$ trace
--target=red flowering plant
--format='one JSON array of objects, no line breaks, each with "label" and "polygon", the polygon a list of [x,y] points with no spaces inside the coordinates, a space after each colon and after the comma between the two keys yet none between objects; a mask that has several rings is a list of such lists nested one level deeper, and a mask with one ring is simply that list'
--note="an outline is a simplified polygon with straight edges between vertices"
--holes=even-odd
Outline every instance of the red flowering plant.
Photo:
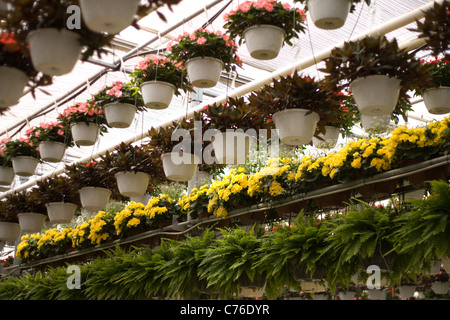
[{"label": "red flowering plant", "polygon": [[36,127],[33,127],[27,130],[26,133],[28,137],[32,138],[38,142],[46,141],[59,142],[64,144],[69,147],[75,146],[72,139],[72,135],[69,127],[65,126],[63,123],[55,121],[56,122],[44,123],[40,123],[40,125]]},{"label": "red flowering plant", "polygon": [[257,25],[273,25],[281,28],[285,31],[286,35],[284,40],[288,45],[292,45],[291,39],[299,37],[298,34],[305,31],[306,14],[304,10],[294,8],[288,3],[272,0],[259,0],[255,1],[246,1],[239,5],[237,9],[225,14],[224,18],[225,22],[224,27],[233,40],[239,37],[238,43],[242,45],[244,31],[248,28]]},{"label": "red flowering plant", "polygon": [[[428,71],[432,79],[432,83],[437,87],[443,86],[450,87],[450,66],[449,61],[445,58],[441,58],[435,57],[434,60],[429,61],[421,60],[421,63],[427,66]],[[430,88],[426,87],[422,87],[416,91],[415,95],[422,95],[425,90]]]},{"label": "red flowering plant", "polygon": [[6,268],[13,265],[14,263],[14,258],[13,256],[9,256],[9,257],[0,260],[0,265],[4,268]]},{"label": "red flowering plant", "polygon": [[181,62],[177,62],[162,56],[150,56],[140,61],[131,74],[133,84],[138,88],[144,83],[150,81],[161,81],[169,83],[176,87],[175,95],[179,97],[180,91],[187,92],[193,90],[191,85],[187,77],[187,73]]},{"label": "red flowering plant", "polygon": [[77,103],[73,106],[66,108],[63,113],[59,114],[57,120],[61,122],[64,127],[70,127],[71,124],[78,123],[95,123],[100,125],[100,134],[108,132],[106,118],[103,110],[98,105],[98,104],[92,101],[89,101],[84,103]]},{"label": "red flowering plant", "polygon": [[213,57],[221,60],[224,64],[224,69],[228,72],[236,70],[236,66],[242,66],[242,60],[237,54],[238,46],[229,36],[224,34],[220,31],[215,32],[202,29],[198,29],[190,34],[186,32],[170,42],[167,47],[167,51],[170,51],[169,58],[177,62],[185,63],[187,60],[198,57]]},{"label": "red flowering plant", "polygon": [[108,104],[117,103],[125,103],[133,105],[137,107],[138,111],[145,111],[145,105],[138,87],[137,87],[132,83],[125,83],[120,81],[116,81],[110,85],[105,87],[101,90],[93,97],[92,102],[95,102],[98,107],[103,107]]}]

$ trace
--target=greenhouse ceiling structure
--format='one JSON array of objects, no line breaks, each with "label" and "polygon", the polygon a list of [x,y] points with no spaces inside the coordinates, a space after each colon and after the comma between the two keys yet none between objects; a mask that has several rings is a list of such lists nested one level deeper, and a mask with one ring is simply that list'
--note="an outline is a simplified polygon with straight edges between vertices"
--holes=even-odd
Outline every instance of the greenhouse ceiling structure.
[{"label": "greenhouse ceiling structure", "polygon": [[[195,109],[213,102],[222,103],[230,96],[242,96],[260,88],[274,79],[297,71],[319,79],[323,76],[319,70],[322,65],[321,60],[327,57],[331,49],[349,41],[368,35],[385,34],[390,38],[396,38],[401,45],[415,47],[416,34],[408,29],[415,27],[415,20],[421,18],[423,10],[432,6],[433,0],[372,0],[369,6],[364,1],[357,3],[355,11],[349,15],[344,27],[334,30],[327,30],[316,28],[309,15],[306,22],[307,30],[294,40],[292,47],[285,44],[277,58],[269,60],[256,60],[250,56],[245,45],[239,46],[239,54],[243,61],[243,67],[232,73],[222,73],[220,83],[214,87],[206,89],[198,89],[193,93],[175,98],[167,110],[150,110],[138,114],[130,127],[125,129],[110,129],[93,147],[74,147],[67,151],[64,161],[56,165],[41,164],[35,177],[18,179],[12,186],[13,189],[19,187],[23,188],[33,185],[33,180],[62,172],[65,164],[96,157],[106,150],[110,150],[120,142],[136,142],[145,137],[148,130],[184,116]],[[130,81],[130,73],[140,60],[145,56],[163,53],[170,41],[185,32],[191,32],[201,27],[216,31],[223,30],[224,21],[223,15],[237,7],[242,1],[237,0],[231,1],[226,0],[204,1],[184,0],[172,6],[163,5],[138,21],[138,29],[132,25],[116,35],[111,45],[106,49],[108,53],[98,57],[93,57],[84,62],[80,60],[70,74],[53,77],[53,85],[37,88],[34,95],[30,92],[25,92],[17,105],[11,107],[0,118],[0,138],[19,138],[25,135],[26,130],[43,122],[55,121],[57,114],[69,106],[89,99],[103,87],[115,81]],[[415,111],[408,115],[412,125],[442,118],[428,113],[420,99],[413,99]],[[303,8],[302,4],[285,1],[293,6]],[[161,13],[165,17],[166,22],[160,17]]]}]

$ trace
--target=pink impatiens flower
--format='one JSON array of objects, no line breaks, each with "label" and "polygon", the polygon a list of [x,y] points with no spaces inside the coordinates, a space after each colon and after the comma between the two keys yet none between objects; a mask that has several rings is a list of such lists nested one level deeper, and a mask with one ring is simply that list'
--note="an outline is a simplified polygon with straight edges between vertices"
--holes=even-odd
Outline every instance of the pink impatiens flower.
[{"label": "pink impatiens flower", "polygon": [[206,43],[206,38],[202,37],[201,37],[197,39],[197,43],[200,45],[202,45]]}]

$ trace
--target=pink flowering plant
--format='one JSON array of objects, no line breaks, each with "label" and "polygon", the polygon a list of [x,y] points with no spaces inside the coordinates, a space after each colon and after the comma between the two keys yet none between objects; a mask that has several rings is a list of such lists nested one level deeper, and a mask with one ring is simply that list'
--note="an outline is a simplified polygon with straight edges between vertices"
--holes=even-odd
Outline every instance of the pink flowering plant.
[{"label": "pink flowering plant", "polygon": [[184,33],[169,43],[166,50],[172,52],[167,56],[174,61],[185,63],[187,60],[198,57],[213,57],[221,60],[224,64],[224,69],[228,72],[236,70],[236,66],[242,66],[242,60],[237,54],[238,46],[229,36],[224,34],[220,31],[215,32],[202,29],[198,29],[191,34],[187,33]]},{"label": "pink flowering plant", "polygon": [[58,115],[58,119],[65,127],[69,127],[75,123],[95,123],[100,125],[100,134],[108,132],[107,125],[107,121],[103,110],[99,107],[97,103],[93,101],[88,101],[81,103],[77,103],[74,105],[65,109],[62,113]]},{"label": "pink flowering plant", "polygon": [[125,103],[133,105],[137,107],[138,111],[142,111],[145,110],[145,105],[139,89],[139,87],[137,87],[132,83],[125,83],[120,81],[116,81],[110,85],[105,87],[101,90],[93,97],[92,102],[95,102],[98,107],[103,107],[108,104],[115,103]]},{"label": "pink flowering plant", "polygon": [[179,96],[181,91],[185,92],[192,91],[192,87],[187,77],[186,69],[182,66],[182,62],[177,62],[163,56],[150,56],[140,61],[131,74],[132,82],[138,88],[144,83],[150,81],[161,81],[169,83],[175,86],[178,90],[175,91],[175,95]]},{"label": "pink flowering plant", "polygon": [[4,155],[10,159],[21,156],[26,156],[35,158],[40,159],[39,149],[37,140],[30,137],[25,138],[21,137],[21,138],[13,140],[9,140],[5,145]]},{"label": "pink flowering plant", "polygon": [[12,167],[12,165],[11,158],[6,154],[5,153],[6,147],[6,143],[12,139],[9,138],[5,138],[1,140],[0,141],[0,167]]},{"label": "pink flowering plant", "polygon": [[72,138],[71,132],[69,127],[58,121],[47,123],[40,123],[40,125],[36,127],[31,128],[26,131],[26,135],[30,138],[34,139],[38,142],[46,141],[59,142],[71,147],[74,145]]},{"label": "pink flowering plant", "polygon": [[305,24],[306,16],[304,10],[291,7],[290,3],[285,3],[273,0],[259,0],[255,1],[246,1],[239,5],[237,9],[225,14],[224,18],[225,22],[224,27],[233,40],[239,37],[238,43],[243,44],[243,33],[247,28],[258,25],[271,25],[279,27],[285,31],[286,35],[284,40],[288,45],[292,45],[291,39],[298,38],[298,33],[305,31]]}]

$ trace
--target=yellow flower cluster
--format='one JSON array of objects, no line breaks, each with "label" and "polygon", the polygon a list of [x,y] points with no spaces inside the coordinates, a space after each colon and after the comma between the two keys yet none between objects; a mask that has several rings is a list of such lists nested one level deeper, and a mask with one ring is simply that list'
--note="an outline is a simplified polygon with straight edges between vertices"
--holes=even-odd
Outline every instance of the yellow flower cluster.
[{"label": "yellow flower cluster", "polygon": [[61,232],[57,228],[53,228],[48,230],[42,235],[38,241],[37,246],[38,249],[41,250],[43,246],[57,246],[64,242],[68,239],[68,234],[72,230],[68,228],[64,228]]},{"label": "yellow flower cluster", "polygon": [[41,234],[26,234],[21,237],[21,242],[18,244],[16,252],[16,257],[19,259],[27,259],[31,256],[29,251],[33,245],[37,245],[37,243],[41,237]]},{"label": "yellow flower cluster", "polygon": [[78,248],[84,245],[87,238],[89,234],[90,223],[89,222],[85,222],[81,224],[80,224],[74,228],[69,231],[68,235],[72,240],[72,247],[74,248]]},{"label": "yellow flower cluster", "polygon": [[89,220],[88,222],[90,225],[90,232],[88,238],[89,239],[90,239],[93,244],[99,244],[103,241],[107,240],[108,239],[110,235],[104,228],[108,223],[108,216],[106,212],[104,211],[99,211],[99,212],[94,218]]}]

